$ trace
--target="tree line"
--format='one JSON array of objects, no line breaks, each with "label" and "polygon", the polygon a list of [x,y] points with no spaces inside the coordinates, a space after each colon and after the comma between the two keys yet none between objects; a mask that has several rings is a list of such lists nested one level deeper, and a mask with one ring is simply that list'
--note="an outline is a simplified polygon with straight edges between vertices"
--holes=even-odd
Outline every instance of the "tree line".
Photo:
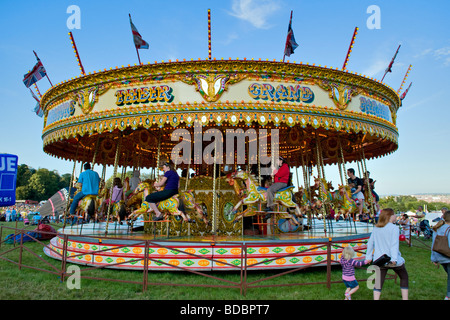
[{"label": "tree line", "polygon": [[17,170],[16,193],[16,199],[23,200],[33,200],[40,201],[48,199],[61,189],[69,186],[71,177],[71,174],[63,174],[62,176],[55,170],[52,171],[44,168],[35,169],[25,164],[19,165]]},{"label": "tree line", "polygon": [[[16,187],[16,199],[21,200],[33,200],[38,201],[47,200],[60,190],[64,188],[68,188],[70,184],[71,176],[69,173],[61,175],[55,170],[52,171],[44,168],[35,169],[25,164],[18,165]],[[106,188],[111,188],[113,177],[111,176],[106,181]],[[150,178],[150,174],[142,174],[140,179],[144,180]],[[127,171],[125,177],[131,178],[133,173],[132,171]]]},{"label": "tree line", "polygon": [[392,208],[396,213],[410,211],[415,212],[419,206],[426,207],[428,211],[440,211],[444,207],[450,208],[450,204],[442,202],[428,202],[423,200],[419,200],[413,196],[389,196],[380,198],[379,204],[381,208]]}]

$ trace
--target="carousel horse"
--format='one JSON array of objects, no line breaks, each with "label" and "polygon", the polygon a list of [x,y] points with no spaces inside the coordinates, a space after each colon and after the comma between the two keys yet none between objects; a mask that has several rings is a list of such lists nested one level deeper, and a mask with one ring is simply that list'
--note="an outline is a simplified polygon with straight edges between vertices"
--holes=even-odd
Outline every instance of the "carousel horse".
[{"label": "carousel horse", "polygon": [[[234,180],[239,179],[244,180],[247,187],[247,193],[242,198],[234,207],[232,211],[236,215],[233,221],[234,222],[241,218],[251,216],[256,214],[255,210],[248,205],[257,203],[262,204],[266,202],[266,192],[267,188],[263,188],[258,186],[254,177],[246,172],[241,170],[234,173],[232,176]],[[292,190],[295,186],[290,186],[275,192],[274,203],[278,203],[288,208],[295,208],[296,216],[302,217],[302,214],[298,205],[293,200],[293,195]],[[283,213],[279,217],[293,220],[294,224],[298,225],[299,223],[295,217],[288,213]],[[242,205],[246,205],[249,207],[238,215],[237,209]]]},{"label": "carousel horse", "polygon": [[186,208],[192,210],[196,212],[198,217],[203,220],[207,227],[209,224],[209,222],[207,218],[207,213],[203,211],[203,210],[200,205],[195,202],[195,198],[192,190],[187,190],[185,191],[179,193],[179,194],[182,198],[183,203],[185,207]]},{"label": "carousel horse", "polygon": [[[89,221],[96,218],[97,210],[98,206],[97,205],[97,195],[87,195],[81,199],[78,204],[76,211],[75,216],[81,218],[85,221]],[[76,190],[75,194],[81,191],[81,187],[77,187],[77,192]]]},{"label": "carousel horse", "polygon": [[226,177],[226,180],[230,186],[233,186],[235,193],[240,197],[245,196],[246,194],[246,188],[244,184],[241,179],[234,179],[233,177],[233,173],[229,173]]},{"label": "carousel horse", "polygon": [[129,179],[130,181],[129,177],[127,177],[124,179],[123,186],[123,193],[124,193],[126,198],[128,197],[126,196],[130,189],[130,184]]},{"label": "carousel horse", "polygon": [[339,196],[336,197],[335,208],[336,215],[336,219],[339,219],[339,216],[344,216],[344,218],[347,218],[354,215],[354,213],[358,212],[358,208],[355,201],[351,198],[351,187],[349,186],[343,185],[339,185],[338,190]]},{"label": "carousel horse", "polygon": [[[189,216],[179,209],[180,203],[179,193],[170,198],[162,201],[157,204],[158,209],[166,216],[169,215],[180,215],[184,221],[188,222],[192,222]],[[147,213],[152,211],[147,201],[145,201],[145,197],[153,190],[152,184],[147,181],[139,183],[135,191],[135,193],[141,194],[141,199],[142,201],[140,207],[132,212],[128,218],[130,220],[134,220],[142,214],[146,215]]]},{"label": "carousel horse", "polygon": [[328,204],[331,206],[333,206],[336,199],[336,192],[330,190],[334,189],[331,182],[327,182],[324,178],[319,179],[318,177],[314,177],[314,185],[311,186],[311,202],[310,209],[313,211],[314,215],[318,216],[322,214],[322,208],[323,204]]},{"label": "carousel horse", "polygon": [[[110,210],[110,215],[118,221],[124,220],[127,215],[125,204],[123,200],[113,203],[109,207],[109,200],[108,195],[110,190],[105,186],[105,182],[102,180],[100,184],[99,192],[96,199],[96,203],[98,208],[98,212],[96,216],[96,221],[98,216],[102,219],[107,213],[108,207]],[[125,189],[125,185],[123,188]]]},{"label": "carousel horse", "polygon": [[311,210],[311,202],[310,200],[308,191],[303,188],[304,187],[299,187],[299,189],[298,191],[294,193],[295,202],[299,205],[300,209],[300,211],[304,214]]},{"label": "carousel horse", "polygon": [[99,187],[99,191],[96,200],[96,204],[98,209],[97,214],[97,216],[101,218],[103,215],[104,208],[103,204],[107,197],[108,190],[107,189],[105,185],[105,181],[103,180],[101,180]]}]

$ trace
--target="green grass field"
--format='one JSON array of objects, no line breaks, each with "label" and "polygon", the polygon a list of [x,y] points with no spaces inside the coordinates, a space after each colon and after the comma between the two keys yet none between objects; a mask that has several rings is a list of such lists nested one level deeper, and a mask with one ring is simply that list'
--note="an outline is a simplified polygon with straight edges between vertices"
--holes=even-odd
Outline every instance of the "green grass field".
[{"label": "green grass field", "polygon": [[[14,246],[10,244],[2,244],[0,251],[0,300],[189,300],[193,301],[208,300],[238,300],[242,301],[259,300],[343,300],[345,287],[341,280],[341,266],[332,266],[331,280],[338,283],[332,283],[329,290],[325,284],[300,285],[258,288],[248,288],[245,296],[241,294],[239,288],[194,287],[178,285],[229,285],[217,280],[186,272],[149,272],[148,278],[149,284],[147,291],[143,291],[141,284],[113,282],[81,278],[79,289],[71,289],[68,281],[61,282],[58,275],[48,273],[28,268],[19,269],[17,265],[6,260],[19,261],[19,250],[6,252]],[[430,249],[431,241],[413,240],[413,247],[401,243],[400,250],[406,261],[406,267],[409,274],[409,300],[443,300],[446,292],[446,274],[442,267],[438,268],[430,262]],[[326,267],[315,267],[299,271],[260,283],[264,285],[306,283],[326,282]],[[138,271],[99,269],[90,271],[82,276],[97,277],[142,282],[143,273]],[[400,300],[401,296],[398,281],[386,280],[383,290],[381,300]],[[360,289],[352,296],[352,300],[372,300],[372,291],[367,286],[367,281],[359,281]],[[40,244],[28,242],[25,246],[59,269],[62,262],[50,258],[45,255]],[[28,252],[24,250],[23,263],[48,270],[48,266]],[[248,282],[278,274],[283,271],[254,271],[248,273]],[[236,272],[215,272],[208,274],[235,282],[240,282],[240,274]],[[357,270],[356,275],[358,280],[366,279],[372,274],[364,267]],[[1,225],[15,227],[14,223],[1,222]],[[3,230],[3,239],[10,232]],[[159,285],[165,283],[172,285]]]}]

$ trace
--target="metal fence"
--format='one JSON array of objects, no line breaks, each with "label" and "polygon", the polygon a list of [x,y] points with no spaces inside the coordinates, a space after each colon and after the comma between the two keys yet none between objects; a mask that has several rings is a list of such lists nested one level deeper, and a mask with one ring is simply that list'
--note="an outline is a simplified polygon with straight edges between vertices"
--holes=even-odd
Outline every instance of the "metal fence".
[{"label": "metal fence", "polygon": [[[182,286],[227,288],[240,290],[240,294],[245,296],[249,289],[268,287],[296,286],[309,285],[325,285],[330,290],[333,283],[341,283],[341,281],[332,281],[332,265],[339,262],[332,258],[332,248],[343,248],[343,241],[333,242],[332,237],[325,241],[311,242],[315,248],[300,250],[274,258],[273,260],[298,256],[311,250],[326,248],[326,260],[295,268],[277,270],[272,275],[255,280],[249,282],[248,273],[256,269],[261,263],[265,263],[269,260],[249,264],[247,254],[247,244],[235,242],[229,245],[240,246],[241,252],[239,266],[212,258],[208,258],[167,246],[148,240],[136,241],[133,245],[144,245],[144,256],[134,260],[143,262],[143,270],[133,272],[142,272],[142,280],[140,281],[89,276],[88,271],[108,268],[125,262],[116,263],[106,266],[96,266],[80,268],[80,278],[106,281],[139,284],[144,292],[151,286]],[[58,234],[63,240],[62,253],[57,252],[39,239],[42,235],[57,236],[57,233],[32,230],[34,235],[29,234],[30,229],[22,229],[0,226],[0,239],[3,239],[4,229],[14,233],[14,240],[18,234],[20,240],[7,245],[4,244],[5,240],[0,241],[0,259],[7,261],[18,266],[19,270],[27,268],[56,275],[63,282],[72,274],[67,272],[68,264],[68,251],[67,246],[70,235],[64,234]],[[148,252],[151,245],[155,245],[159,247],[177,251],[190,256],[205,259],[227,265],[239,273],[239,281],[233,281],[202,271],[193,270],[188,268],[170,264],[150,257]],[[189,284],[154,282],[149,282],[149,261],[161,263],[177,271],[183,271],[207,278],[216,280],[218,284],[203,283],[199,281],[194,284]],[[299,271],[320,265],[326,267],[323,281],[315,282],[285,282],[282,277]],[[34,242],[51,251],[61,259],[43,259],[39,254],[30,249],[23,241],[25,234]],[[48,269],[27,264],[23,262],[24,252],[28,252],[39,262],[48,267]],[[129,243],[89,253],[95,255],[104,252],[122,248],[129,245]],[[19,251],[18,261],[12,260],[5,255],[16,250]],[[388,274],[386,280],[396,279],[397,275]],[[276,279],[276,284],[264,284],[263,282]],[[354,242],[358,242],[362,240],[344,241],[348,245]],[[113,238],[95,236],[96,238],[109,239]],[[355,252],[365,253],[356,248]],[[358,281],[367,281],[367,279],[358,279]],[[75,259],[78,255],[71,255]]]}]

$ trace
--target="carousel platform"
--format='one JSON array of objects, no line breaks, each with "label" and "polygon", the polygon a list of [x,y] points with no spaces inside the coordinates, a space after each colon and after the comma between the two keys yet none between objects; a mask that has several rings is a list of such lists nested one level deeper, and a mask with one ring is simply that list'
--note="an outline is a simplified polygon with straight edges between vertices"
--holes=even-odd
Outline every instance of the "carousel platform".
[{"label": "carousel platform", "polygon": [[343,221],[327,221],[327,231],[325,231],[321,220],[313,220],[310,230],[286,233],[222,236],[215,235],[170,237],[160,234],[141,233],[139,224],[134,225],[132,229],[125,224],[109,223],[107,236],[105,236],[106,227],[104,223],[77,225],[58,230],[58,235],[50,241],[50,245],[43,250],[47,256],[61,260],[65,249],[68,263],[90,266],[100,266],[108,268],[134,270],[143,270],[146,262],[149,271],[179,271],[185,269],[200,271],[238,271],[243,265],[249,270],[264,270],[296,268],[309,265],[314,266],[325,265],[328,252],[327,245],[331,240],[331,259],[334,264],[338,263],[343,247],[351,245],[357,253],[355,259],[363,259],[367,241],[372,230],[372,225],[368,223]]}]

